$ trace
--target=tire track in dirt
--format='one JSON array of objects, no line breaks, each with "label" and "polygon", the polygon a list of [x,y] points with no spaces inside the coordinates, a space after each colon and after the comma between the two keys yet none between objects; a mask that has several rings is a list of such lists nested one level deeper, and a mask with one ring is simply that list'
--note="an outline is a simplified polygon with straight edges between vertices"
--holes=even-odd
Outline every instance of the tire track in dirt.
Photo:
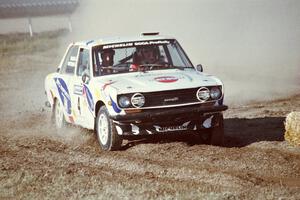
[{"label": "tire track in dirt", "polygon": [[56,47],[42,52],[23,51],[18,50],[18,56],[13,52],[4,56],[0,65],[0,77],[5,84],[0,85],[1,114],[0,119],[0,198],[27,199],[51,199],[64,197],[71,199],[208,199],[300,199],[300,149],[289,145],[283,141],[283,124],[285,115],[294,109],[300,107],[300,95],[296,95],[290,98],[267,102],[259,102],[247,105],[231,107],[225,114],[226,147],[215,147],[191,142],[189,138],[182,137],[178,138],[172,137],[159,140],[147,139],[124,143],[123,151],[115,152],[105,152],[101,151],[92,132],[74,126],[61,131],[56,131],[50,124],[50,111],[43,108],[44,92],[41,85],[46,74],[51,71],[59,59]]},{"label": "tire track in dirt", "polygon": [[[193,160],[184,154],[171,156],[169,155],[163,155],[165,159],[162,159],[161,154],[157,152],[145,157],[140,154],[133,154],[140,148],[160,149],[161,152],[168,152],[170,154],[180,150],[189,154],[198,155],[206,149],[212,151],[203,157],[213,157],[212,161],[215,159],[220,160],[219,155],[222,159],[226,154],[228,156],[236,151],[244,151],[244,153],[254,153],[255,149],[249,151],[248,147],[239,149],[222,149],[218,147],[210,147],[205,145],[201,145],[190,147],[181,143],[163,144],[151,144],[141,145],[122,152],[114,152],[104,153],[97,149],[97,144],[82,144],[82,146],[90,145],[88,153],[82,153],[81,147],[75,146],[59,141],[43,138],[29,138],[28,145],[21,141],[15,141],[19,148],[30,150],[31,154],[22,156],[25,158],[32,157],[43,160],[39,162],[28,163],[29,171],[34,170],[34,166],[51,166],[51,164],[55,166],[60,165],[60,162],[65,162],[71,164],[63,164],[60,169],[68,169],[69,165],[73,166],[74,170],[79,170],[83,168],[86,173],[97,173],[94,171],[100,171],[103,177],[102,173],[112,175],[114,179],[122,182],[122,180],[133,179],[138,182],[142,182],[146,179],[154,179],[162,185],[169,184],[175,185],[180,188],[182,184],[190,187],[200,185],[203,187],[211,188],[215,191],[234,191],[259,185],[263,187],[277,185],[281,182],[281,187],[286,186],[296,186],[298,185],[285,184],[285,178],[272,179],[269,177],[263,177],[259,175],[234,169],[228,170],[233,166],[227,166],[225,170],[221,168],[225,166],[216,166],[217,163],[210,165],[205,159]],[[298,155],[291,154],[291,160],[295,156],[298,160]],[[104,177],[107,182],[111,179]],[[231,185],[226,188],[222,185]],[[220,149],[222,153],[216,153]],[[46,157],[48,162],[43,161]],[[241,152],[237,155],[241,157]],[[43,157],[38,155],[43,153]],[[49,158],[54,159],[49,162]],[[59,162],[56,161],[59,157]],[[287,179],[293,180],[288,177]],[[29,144],[33,144],[29,147]]]}]

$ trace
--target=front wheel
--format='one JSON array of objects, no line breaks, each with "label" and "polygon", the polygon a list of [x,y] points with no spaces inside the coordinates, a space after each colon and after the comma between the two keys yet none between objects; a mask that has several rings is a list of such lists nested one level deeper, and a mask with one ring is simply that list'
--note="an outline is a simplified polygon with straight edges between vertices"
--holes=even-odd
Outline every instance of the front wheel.
[{"label": "front wheel", "polygon": [[102,149],[107,151],[118,150],[121,148],[122,143],[122,139],[117,133],[115,126],[110,118],[107,110],[105,106],[102,106],[99,110],[97,115],[96,122],[96,129],[95,129],[98,141]]}]

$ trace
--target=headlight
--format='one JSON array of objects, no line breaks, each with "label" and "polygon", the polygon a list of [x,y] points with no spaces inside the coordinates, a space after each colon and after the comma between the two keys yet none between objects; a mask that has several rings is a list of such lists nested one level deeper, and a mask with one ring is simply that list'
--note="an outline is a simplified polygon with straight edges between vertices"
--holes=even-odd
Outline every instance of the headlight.
[{"label": "headlight", "polygon": [[120,106],[120,107],[125,108],[129,107],[130,105],[130,101],[129,97],[125,96],[121,96],[118,101],[118,102]]},{"label": "headlight", "polygon": [[138,108],[142,107],[145,103],[145,99],[143,95],[139,93],[135,93],[131,98],[131,103],[134,107]]},{"label": "headlight", "polygon": [[216,100],[220,98],[222,94],[221,90],[217,87],[213,87],[212,89],[211,87],[210,93],[210,97],[214,100]]},{"label": "headlight", "polygon": [[203,102],[207,101],[210,97],[210,93],[209,89],[205,87],[202,87],[198,89],[196,95],[198,100],[202,102]]}]

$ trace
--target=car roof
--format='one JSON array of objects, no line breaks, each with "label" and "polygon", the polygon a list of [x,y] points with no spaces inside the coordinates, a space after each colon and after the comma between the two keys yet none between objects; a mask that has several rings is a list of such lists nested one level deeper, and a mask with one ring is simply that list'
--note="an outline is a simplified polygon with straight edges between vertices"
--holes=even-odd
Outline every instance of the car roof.
[{"label": "car roof", "polygon": [[141,34],[140,36],[124,37],[104,37],[100,39],[93,40],[89,40],[77,42],[73,43],[76,45],[87,46],[91,47],[95,46],[111,44],[116,43],[132,42],[136,41],[140,41],[157,40],[162,40],[171,39],[175,39],[174,37],[159,35],[143,35]]}]

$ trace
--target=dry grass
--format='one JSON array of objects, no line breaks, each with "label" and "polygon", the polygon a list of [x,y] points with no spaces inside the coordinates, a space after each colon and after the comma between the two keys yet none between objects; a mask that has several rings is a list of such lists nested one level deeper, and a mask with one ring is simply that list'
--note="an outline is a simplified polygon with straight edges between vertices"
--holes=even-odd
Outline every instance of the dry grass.
[{"label": "dry grass", "polygon": [[300,146],[300,112],[292,112],[287,115],[285,125],[285,140],[294,145]]},{"label": "dry grass", "polygon": [[58,40],[59,36],[66,34],[66,30],[59,30],[57,31],[50,31],[36,34],[32,37],[31,37],[27,34],[19,33],[15,33],[8,35],[4,35],[0,34],[0,55],[12,55],[28,53],[33,53],[39,51],[46,51],[49,49],[55,48],[55,46],[58,46]]}]

